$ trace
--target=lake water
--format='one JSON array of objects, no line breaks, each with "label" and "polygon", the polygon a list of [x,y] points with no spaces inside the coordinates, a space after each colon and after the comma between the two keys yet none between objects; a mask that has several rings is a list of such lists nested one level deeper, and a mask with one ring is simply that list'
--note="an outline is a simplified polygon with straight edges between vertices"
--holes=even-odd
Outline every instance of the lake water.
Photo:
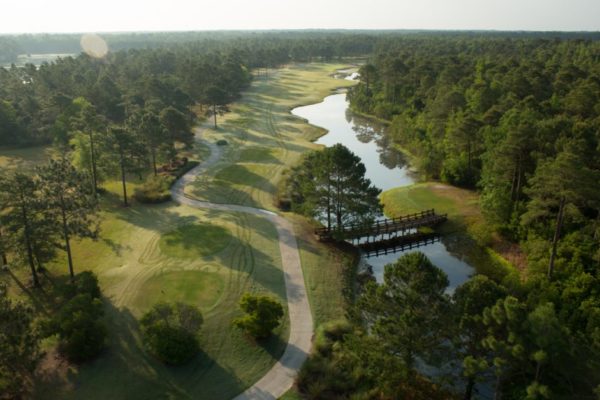
[{"label": "lake water", "polygon": [[[405,158],[401,153],[393,149],[385,132],[385,126],[371,120],[353,115],[349,108],[345,93],[339,93],[328,96],[320,103],[296,108],[292,110],[292,114],[304,118],[312,124],[326,129],[329,132],[316,142],[329,147],[340,142],[360,157],[366,168],[366,175],[374,185],[385,191],[396,187],[410,185],[415,182],[415,175],[410,171]],[[447,273],[450,283],[448,292],[452,293],[456,287],[468,280],[474,274],[474,269],[463,260],[448,252],[442,241],[411,250],[368,258],[363,260],[373,267],[373,272],[378,282],[382,282],[384,266],[395,261],[406,252],[415,251],[420,251],[426,254],[432,262]]]},{"label": "lake water", "polygon": [[[57,60],[59,58],[76,57],[78,54],[68,53],[61,53],[59,54],[23,54],[19,55],[17,59],[14,63],[16,67],[22,67],[28,64],[33,64],[37,68],[45,62],[50,63]],[[13,63],[7,63],[0,65],[0,67],[6,68],[10,68]]]}]

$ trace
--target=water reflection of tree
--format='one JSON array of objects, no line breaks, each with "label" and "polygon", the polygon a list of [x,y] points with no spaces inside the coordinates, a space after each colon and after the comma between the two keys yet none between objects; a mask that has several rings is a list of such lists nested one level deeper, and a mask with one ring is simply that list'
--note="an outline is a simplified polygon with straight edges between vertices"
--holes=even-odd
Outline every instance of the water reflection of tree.
[{"label": "water reflection of tree", "polygon": [[353,130],[356,134],[357,139],[362,143],[368,144],[372,141],[376,143],[379,156],[379,162],[389,169],[400,168],[404,167],[407,163],[403,154],[395,149],[390,142],[389,138],[385,133],[385,125],[368,119],[355,116],[348,108],[345,114],[347,122],[351,124]]}]

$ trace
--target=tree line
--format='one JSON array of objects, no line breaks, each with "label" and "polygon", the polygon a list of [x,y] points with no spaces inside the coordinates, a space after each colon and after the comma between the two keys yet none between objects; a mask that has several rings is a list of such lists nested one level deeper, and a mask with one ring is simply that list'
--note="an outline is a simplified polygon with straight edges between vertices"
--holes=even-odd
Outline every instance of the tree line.
[{"label": "tree line", "polygon": [[[290,60],[305,61],[307,57],[322,58],[372,54],[381,42],[391,39],[404,38],[459,37],[464,39],[478,37],[527,38],[597,40],[600,36],[597,32],[531,32],[441,31],[405,30],[273,30],[271,31],[215,31],[106,33],[102,34],[112,51],[136,49],[166,48],[180,45],[182,43],[195,43],[201,45],[205,51],[225,44],[229,47],[249,46],[254,48],[258,46],[269,48],[285,46]],[[8,63],[16,61],[18,54],[79,54],[81,34],[63,33],[65,34],[34,34],[0,35],[0,62]]]},{"label": "tree line", "polygon": [[[172,108],[183,114],[183,118],[192,121],[190,106],[196,103],[209,104],[225,104],[236,98],[241,90],[247,86],[250,80],[248,69],[235,55],[218,53],[197,53],[190,46],[172,50],[135,50],[110,53],[105,59],[97,60],[83,54],[75,58],[70,57],[37,67],[30,64],[22,68],[0,69],[0,146],[22,146],[53,142],[68,143],[71,117],[77,105],[72,102],[81,97],[88,101],[94,108],[100,119],[101,125],[123,125],[127,119],[140,110],[157,114]],[[165,127],[179,129],[178,125]],[[170,131],[170,136],[178,133]],[[215,94],[215,87],[220,90]]]},{"label": "tree line", "polygon": [[600,200],[600,118],[600,43],[589,41],[482,39],[465,40],[447,38],[432,40],[405,40],[392,43],[361,68],[361,83],[350,91],[349,98],[353,109],[390,121],[390,135],[396,143],[416,155],[419,170],[426,176],[460,186],[478,189],[481,193],[481,206],[491,226],[511,240],[521,242],[527,253],[530,269],[550,276],[557,274],[567,277],[578,271],[593,272],[600,262],[598,239]]},{"label": "tree line", "polygon": [[464,399],[479,398],[479,392],[498,400],[579,399],[595,399],[600,385],[598,371],[600,356],[600,304],[598,300],[600,278],[591,274],[583,274],[564,281],[535,280],[499,283],[483,275],[477,275],[450,293],[446,274],[430,262],[424,254],[416,252],[407,254],[385,268],[383,283],[369,281],[362,286],[356,305],[349,310],[350,321],[335,321],[324,326],[317,333],[313,353],[299,374],[298,387],[306,399],[336,398],[387,399]]},{"label": "tree line", "polygon": [[[494,299],[482,292],[468,301],[461,297],[481,283],[477,277],[457,290],[445,307],[459,308],[454,333],[437,344],[448,343],[452,338],[462,343],[456,350],[462,359],[461,371],[465,378],[466,398],[470,398],[480,373],[489,374],[497,399],[594,398],[600,383],[597,372],[599,319],[600,204],[600,45],[597,41],[499,38],[464,38],[450,37],[402,39],[388,42],[360,70],[360,82],[348,95],[353,110],[389,121],[389,134],[396,145],[415,155],[418,169],[427,177],[478,190],[490,235],[500,234],[519,245],[527,257],[527,266],[521,283],[513,279],[485,284],[491,289],[496,284]],[[437,324],[421,323],[426,331],[418,334],[429,339]],[[375,301],[374,297],[361,311],[368,315]],[[388,308],[380,305],[376,312],[387,316]],[[428,301],[430,293],[414,297],[420,301]],[[477,326],[479,333],[461,330]],[[392,330],[400,321],[384,326]],[[403,365],[410,365],[404,353]],[[408,334],[414,327],[404,326]]]}]

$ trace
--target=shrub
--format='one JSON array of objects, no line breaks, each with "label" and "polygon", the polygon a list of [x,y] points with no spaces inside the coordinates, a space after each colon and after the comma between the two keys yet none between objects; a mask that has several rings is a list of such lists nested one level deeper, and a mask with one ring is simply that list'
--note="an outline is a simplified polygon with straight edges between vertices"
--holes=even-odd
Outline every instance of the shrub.
[{"label": "shrub", "polygon": [[268,296],[260,295],[253,295],[246,293],[240,301],[240,308],[247,314],[239,318],[234,319],[233,324],[237,327],[245,331],[256,339],[260,339],[265,338],[271,335],[273,329],[279,325],[284,313],[283,307],[280,302]]},{"label": "shrub", "polygon": [[134,197],[139,203],[153,204],[165,202],[171,200],[171,194],[169,190],[173,183],[187,172],[199,164],[197,161],[188,161],[186,157],[175,159],[170,163],[160,167],[158,176],[149,176],[144,183],[134,191]]},{"label": "shrub", "polygon": [[218,140],[217,140],[216,144],[219,146],[229,145],[228,144],[228,142],[226,140],[222,139]]},{"label": "shrub", "polygon": [[197,334],[203,322],[202,316],[197,307],[179,303],[172,304],[166,303],[158,303],[142,317],[141,322],[145,345],[152,354],[165,363],[173,365],[180,365],[188,361],[198,353],[199,349]]},{"label": "shrub", "polygon": [[134,194],[134,198],[141,203],[145,203],[152,204],[165,202],[171,200],[171,195],[169,189],[174,179],[169,175],[160,175],[156,176],[152,176],[145,181],[142,185],[135,190]]},{"label": "shrub", "polygon": [[166,364],[177,365],[183,364],[193,358],[199,350],[199,346],[197,338],[183,328],[170,326],[161,321],[148,327],[145,331],[145,342],[147,346],[154,355]]},{"label": "shrub", "polygon": [[98,298],[94,298],[88,293],[82,293],[76,295],[65,304],[54,317],[51,322],[52,332],[58,334],[59,340],[59,349],[70,361],[80,362],[88,360],[98,355],[104,348],[107,331],[105,325],[101,319],[104,313],[102,303]]},{"label": "shrub", "polygon": [[59,286],[58,293],[64,300],[69,300],[79,294],[89,294],[93,299],[98,299],[102,296],[96,275],[90,271],[83,271],[75,276],[74,282],[69,281]]},{"label": "shrub", "polygon": [[352,332],[352,325],[345,319],[340,319],[338,320],[331,321],[320,326],[317,330],[314,345],[315,351],[322,355],[327,355],[331,353],[334,343],[342,340],[345,335]]},{"label": "shrub", "polygon": [[101,298],[101,293],[97,277],[93,272],[89,271],[84,271],[75,276],[75,285],[77,294],[89,294],[92,298],[97,299]]}]

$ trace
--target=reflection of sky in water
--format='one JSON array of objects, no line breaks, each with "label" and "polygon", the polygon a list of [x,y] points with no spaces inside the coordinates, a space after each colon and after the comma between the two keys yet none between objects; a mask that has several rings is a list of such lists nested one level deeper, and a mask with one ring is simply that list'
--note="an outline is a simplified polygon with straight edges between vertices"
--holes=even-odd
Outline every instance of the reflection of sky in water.
[{"label": "reflection of sky in water", "polygon": [[[331,146],[337,143],[342,143],[360,157],[366,168],[366,175],[374,185],[385,191],[395,187],[411,185],[415,181],[410,174],[402,154],[393,149],[384,133],[384,127],[377,123],[367,119],[354,116],[349,109],[345,93],[327,96],[322,103],[295,108],[292,113],[308,120],[311,124],[325,128],[329,133],[321,137],[317,142],[326,146]],[[405,253],[412,251],[421,251],[427,255],[434,265],[438,266],[447,274],[450,284],[447,292],[453,292],[455,288],[468,279],[474,272],[473,268],[458,258],[449,253],[442,242],[425,245],[417,249],[369,258],[365,261],[372,266],[376,278],[380,283],[383,278],[384,266],[395,261]]]},{"label": "reflection of sky in water", "polygon": [[472,267],[467,264],[463,261],[450,254],[442,242],[436,242],[438,243],[428,244],[418,248],[397,253],[377,256],[368,258],[364,261],[372,266],[375,277],[378,282],[383,282],[384,266],[394,262],[402,255],[410,252],[421,251],[428,257],[433,264],[440,268],[448,275],[449,285],[447,292],[452,294],[455,289],[472,275],[474,271]]},{"label": "reflection of sky in water", "polygon": [[329,133],[321,137],[316,143],[331,146],[337,143],[342,143],[361,158],[367,169],[367,177],[378,187],[384,191],[394,187],[408,185],[414,182],[409,175],[402,155],[388,145],[387,138],[382,135],[383,128],[379,124],[357,117],[346,111],[347,107],[346,95],[342,93],[329,96],[321,103],[313,105],[295,108],[292,112],[293,114],[309,120],[311,124],[327,129]]}]

